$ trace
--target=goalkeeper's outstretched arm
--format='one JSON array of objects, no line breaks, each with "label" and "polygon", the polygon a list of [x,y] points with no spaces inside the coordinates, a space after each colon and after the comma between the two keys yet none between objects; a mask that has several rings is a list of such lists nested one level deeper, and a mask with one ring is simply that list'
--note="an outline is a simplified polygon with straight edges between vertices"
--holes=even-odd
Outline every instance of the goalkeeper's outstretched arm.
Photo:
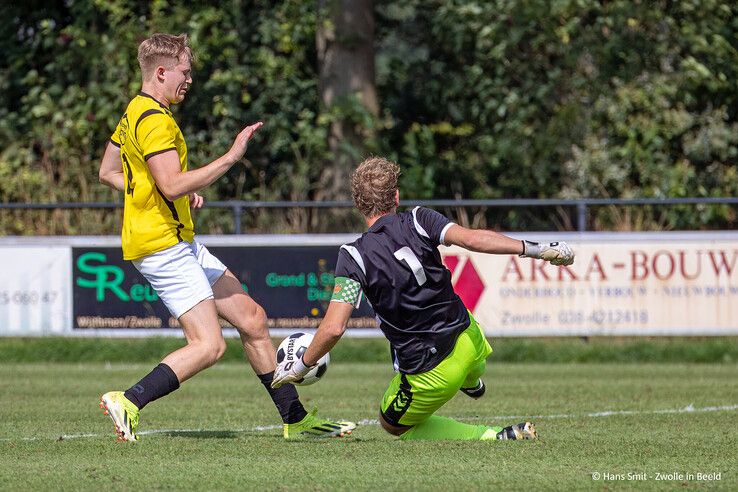
[{"label": "goalkeeper's outstretched arm", "polygon": [[472,251],[493,254],[523,254],[524,252],[522,241],[510,237],[490,230],[478,230],[466,228],[454,223],[445,234],[444,241],[446,245],[456,245]]},{"label": "goalkeeper's outstretched arm", "polygon": [[449,228],[444,237],[444,244],[449,245],[456,245],[472,251],[493,254],[517,254],[523,257],[542,259],[556,265],[571,265],[574,260],[574,254],[568,245],[564,242],[539,243],[530,241],[522,241],[494,231],[469,229],[455,224]]}]

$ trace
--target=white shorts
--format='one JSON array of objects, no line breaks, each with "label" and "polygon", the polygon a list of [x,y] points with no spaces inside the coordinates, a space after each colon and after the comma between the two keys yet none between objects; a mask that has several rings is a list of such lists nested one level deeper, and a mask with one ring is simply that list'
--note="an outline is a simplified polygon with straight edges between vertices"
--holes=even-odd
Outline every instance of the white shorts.
[{"label": "white shorts", "polygon": [[202,301],[213,298],[212,285],[226,272],[226,266],[217,258],[209,252],[207,248],[196,241],[192,243],[183,241],[164,250],[133,261],[132,262],[138,270],[148,281],[174,317],[178,318]]}]

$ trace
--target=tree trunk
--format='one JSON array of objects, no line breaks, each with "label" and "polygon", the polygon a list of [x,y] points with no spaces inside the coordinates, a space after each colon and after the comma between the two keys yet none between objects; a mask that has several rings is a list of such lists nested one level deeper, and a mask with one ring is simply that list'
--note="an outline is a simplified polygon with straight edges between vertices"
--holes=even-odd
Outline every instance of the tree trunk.
[{"label": "tree trunk", "polygon": [[[375,84],[373,0],[318,0],[319,15],[316,42],[319,65],[319,90],[324,110],[329,112],[336,107],[346,106],[353,96],[372,114],[377,116],[378,108]],[[363,142],[366,136],[354,122],[342,117],[332,123],[328,142],[333,160],[325,164],[315,196],[316,200],[343,200],[350,199],[349,175],[352,170],[365,153]]]}]

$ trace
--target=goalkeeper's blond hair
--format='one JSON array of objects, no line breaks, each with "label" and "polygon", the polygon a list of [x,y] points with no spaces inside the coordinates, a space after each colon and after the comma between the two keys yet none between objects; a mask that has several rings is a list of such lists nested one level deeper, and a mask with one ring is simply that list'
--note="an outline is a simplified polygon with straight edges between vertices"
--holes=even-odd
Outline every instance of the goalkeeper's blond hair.
[{"label": "goalkeeper's blond hair", "polygon": [[367,218],[380,216],[394,211],[396,207],[395,199],[398,189],[398,181],[400,170],[398,165],[382,157],[372,157],[363,161],[352,174],[351,184],[352,196],[355,206]]}]

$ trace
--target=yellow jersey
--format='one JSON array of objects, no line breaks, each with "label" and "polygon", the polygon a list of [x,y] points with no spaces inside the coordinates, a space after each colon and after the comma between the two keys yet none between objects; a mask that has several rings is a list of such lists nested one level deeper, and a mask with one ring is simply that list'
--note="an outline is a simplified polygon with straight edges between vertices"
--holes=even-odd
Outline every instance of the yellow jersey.
[{"label": "yellow jersey", "polygon": [[188,196],[184,196],[173,201],[168,200],[158,188],[148,168],[147,161],[152,156],[173,150],[177,152],[183,172],[187,170],[187,147],[182,133],[168,108],[149,95],[141,92],[130,102],[111,139],[111,143],[120,148],[123,171],[125,176],[125,191],[122,236],[123,257],[127,260],[134,260],[165,249],[182,241],[193,242],[194,230]]}]

